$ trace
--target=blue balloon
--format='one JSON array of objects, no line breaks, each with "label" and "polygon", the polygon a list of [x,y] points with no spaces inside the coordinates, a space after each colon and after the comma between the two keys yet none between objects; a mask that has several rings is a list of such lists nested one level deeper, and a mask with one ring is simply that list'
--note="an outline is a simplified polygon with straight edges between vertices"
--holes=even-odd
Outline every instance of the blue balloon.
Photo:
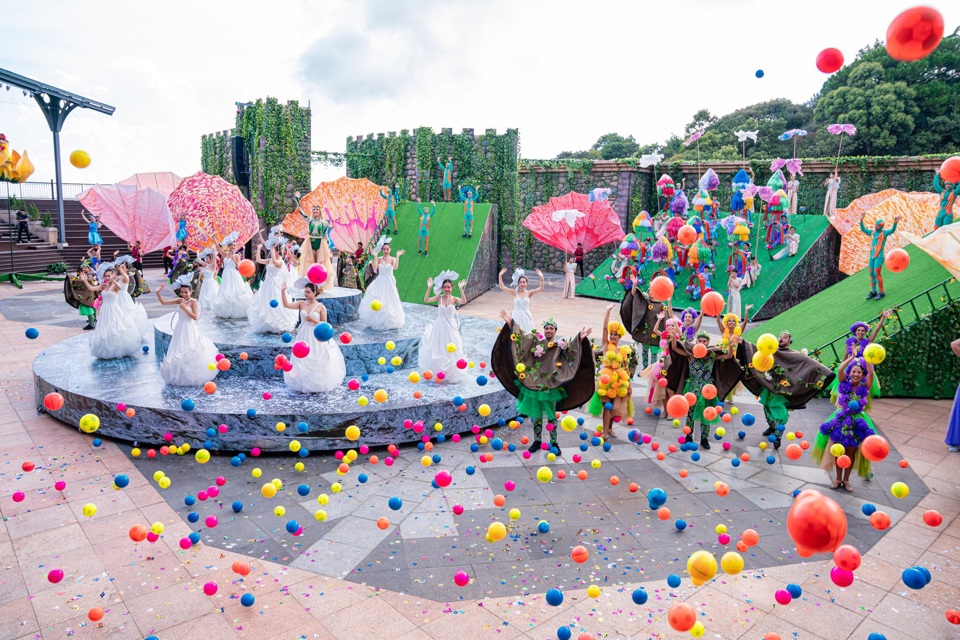
[{"label": "blue balloon", "polygon": [[275,308],[279,307],[279,302],[275,299],[271,299],[269,303],[271,307],[271,308]]},{"label": "blue balloon", "polygon": [[857,414],[860,410],[860,403],[855,400],[851,400],[848,404],[848,409],[852,412]]},{"label": "blue balloon", "polygon": [[299,522],[295,520],[291,520],[286,523],[285,528],[287,532],[292,534],[297,532],[300,528]]},{"label": "blue balloon", "polygon": [[30,327],[25,332],[26,337],[31,340],[35,339],[39,336],[39,332],[36,328]]},{"label": "blue balloon", "polygon": [[[479,375],[476,380],[477,385],[480,386],[484,386],[488,383],[488,379],[487,377],[483,375]],[[502,419],[498,420],[498,424],[500,423]]]},{"label": "blue balloon", "polygon": [[474,466],[468,466],[465,470],[466,474],[470,476],[471,476],[475,474],[476,470]]},{"label": "blue balloon", "polygon": [[114,485],[121,489],[127,487],[130,481],[128,476],[124,474],[118,474],[114,479]]},{"label": "blue balloon", "polygon": [[602,447],[605,452],[609,452],[612,448],[612,445],[608,442],[604,442],[602,446]]},{"label": "blue balloon", "polygon": [[902,579],[905,585],[911,589],[918,590],[926,586],[927,582],[923,573],[919,571],[915,566],[904,570],[902,573]]},{"label": "blue balloon", "polygon": [[776,459],[774,455],[768,455],[766,459],[767,464],[773,465],[776,461]]},{"label": "blue balloon", "polygon": [[558,627],[557,634],[558,640],[570,640],[572,633],[570,628],[566,626]]},{"label": "blue balloon", "polygon": [[203,448],[208,449],[212,449],[213,447],[213,443],[208,440],[203,443]]},{"label": "blue balloon", "polygon": [[731,465],[735,468],[739,467],[741,464],[741,460],[738,458],[732,458],[731,461]]},{"label": "blue balloon", "polygon": [[210,427],[205,432],[208,438],[212,438],[216,437],[217,432],[215,428]]},{"label": "blue balloon", "polygon": [[612,410],[613,406],[611,402],[605,402],[603,406],[605,410]]},{"label": "blue balloon", "polygon": [[297,488],[297,492],[300,496],[304,497],[310,494],[311,489],[308,484],[302,483]]},{"label": "blue balloon", "polygon": [[[417,447],[419,451],[424,451],[425,449],[425,443],[421,441],[417,443]],[[479,446],[476,442],[471,445],[471,450],[476,453],[479,449]]]},{"label": "blue balloon", "polygon": [[254,408],[251,408],[247,409],[246,414],[248,418],[252,418],[256,416],[257,412]]},{"label": "blue balloon", "polygon": [[681,584],[681,579],[678,575],[674,574],[670,574],[667,578],[668,587],[669,586],[672,588],[678,588]]},{"label": "blue balloon", "polygon": [[506,422],[504,418],[499,418],[497,422],[498,424],[498,426],[502,427],[506,425]]},{"label": "blue balloon", "polygon": [[762,69],[758,69],[755,73],[755,77],[759,79],[764,77],[764,72]]},{"label": "blue balloon", "polygon": [[188,495],[184,497],[184,502],[186,506],[193,506],[196,502],[196,498],[192,495]]},{"label": "blue balloon", "polygon": [[328,341],[334,337],[334,331],[332,326],[327,322],[321,322],[316,325],[313,331],[315,338],[320,341]]},{"label": "blue balloon", "polygon": [[923,574],[925,580],[925,584],[929,584],[932,579],[932,577],[928,569],[924,567],[919,566],[912,567]]},{"label": "blue balloon", "polygon": [[577,417],[577,422],[578,426],[582,426],[585,422],[584,418],[580,417],[578,419]]},{"label": "blue balloon", "polygon": [[233,512],[238,513],[242,511],[244,504],[240,501],[238,500],[233,502],[232,506]]},{"label": "blue balloon", "polygon": [[305,433],[309,430],[309,425],[305,422],[302,422],[298,423],[297,428],[300,433]]},{"label": "blue balloon", "polygon": [[646,603],[648,599],[648,595],[643,588],[639,588],[633,591],[632,596],[633,602],[638,605],[642,605]]},{"label": "blue balloon", "polygon": [[434,454],[432,458],[433,463],[436,464],[440,463],[442,458],[439,454]]},{"label": "blue balloon", "polygon": [[[517,448],[516,444],[512,443],[508,445],[508,451],[513,452],[515,452]],[[439,435],[437,440],[442,442],[441,438],[443,437],[441,433],[440,437]]]},{"label": "blue balloon", "polygon": [[875,513],[877,509],[875,505],[871,503],[865,503],[861,508],[862,513],[866,516],[870,516]]},{"label": "blue balloon", "polygon": [[153,635],[152,635],[145,637],[145,640],[159,640],[157,636]]},{"label": "blue balloon", "polygon": [[395,372],[395,368],[391,365],[389,365],[385,367],[386,373],[391,374]]},{"label": "blue balloon", "polygon": [[230,462],[231,466],[236,467],[237,467],[241,466],[242,462],[242,461],[239,456],[235,456],[231,458]]},{"label": "blue balloon", "polygon": [[656,416],[660,416],[662,412],[660,408],[655,408],[653,411],[653,415]]},{"label": "blue balloon", "polygon": [[599,446],[601,443],[601,439],[597,436],[595,436],[590,439],[590,444],[593,446]]},{"label": "blue balloon", "polygon": [[641,437],[639,431],[635,429],[628,431],[628,439],[632,442],[636,443],[640,441]]},{"label": "blue balloon", "polygon": [[657,509],[665,504],[667,500],[667,494],[662,488],[653,488],[648,493],[648,502],[651,510]]},{"label": "blue balloon", "polygon": [[149,352],[149,346],[147,345],[143,345],[142,348],[143,353],[145,353],[145,354]]},{"label": "blue balloon", "polygon": [[255,602],[255,596],[251,593],[245,593],[240,597],[241,604],[245,607],[252,607]]},{"label": "blue balloon", "polygon": [[282,342],[287,343],[288,343],[292,342],[293,338],[293,336],[288,332],[286,332],[282,334],[281,338]]},{"label": "blue balloon", "polygon": [[453,404],[458,407],[464,404],[464,399],[460,396],[455,396],[452,400]]},{"label": "blue balloon", "polygon": [[675,526],[678,531],[683,531],[687,526],[687,522],[683,519],[679,519],[675,522]]},{"label": "blue balloon", "polygon": [[444,434],[441,433],[436,435],[436,440],[439,444],[444,442],[446,438]]},{"label": "blue balloon", "polygon": [[361,379],[364,383],[365,382],[369,381],[369,375],[366,373],[365,373],[361,375]]},{"label": "blue balloon", "polygon": [[199,513],[195,512],[190,512],[187,514],[187,518],[190,523],[195,523],[199,521]]},{"label": "blue balloon", "polygon": [[369,478],[368,478],[367,474],[363,473],[360,473],[357,478],[359,483],[364,484],[368,481]]},{"label": "blue balloon", "polygon": [[189,412],[193,411],[196,407],[194,400],[186,398],[181,401],[181,409],[185,411]]},{"label": "blue balloon", "polygon": [[744,426],[751,426],[755,423],[756,419],[754,415],[750,413],[746,413],[741,417],[741,421]]},{"label": "blue balloon", "polygon": [[691,460],[695,462],[699,461],[701,458],[701,454],[697,453],[699,452],[695,452],[691,454]]},{"label": "blue balloon", "polygon": [[802,491],[799,489],[795,489],[792,494],[792,497],[796,498],[800,493]]},{"label": "blue balloon", "polygon": [[308,457],[310,452],[307,448],[301,448],[298,452],[299,457],[304,458]]},{"label": "blue balloon", "polygon": [[791,597],[794,599],[800,598],[803,592],[802,589],[799,585],[791,583],[786,586],[786,590],[790,593]]},{"label": "blue balloon", "polygon": [[868,640],[886,640],[886,636],[878,632],[873,632],[868,635]]},{"label": "blue balloon", "polygon": [[550,530],[550,524],[546,521],[540,521],[538,524],[538,531],[541,533],[548,533]]},{"label": "blue balloon", "polygon": [[494,438],[494,439],[491,443],[491,447],[496,451],[500,451],[503,447],[503,443],[502,439],[498,438]]},{"label": "blue balloon", "polygon": [[388,502],[388,507],[392,510],[396,511],[402,508],[402,500],[398,497],[395,496],[390,498]]},{"label": "blue balloon", "polygon": [[199,543],[200,541],[200,534],[196,532],[191,532],[188,537],[194,545]]},{"label": "blue balloon", "polygon": [[742,430],[740,430],[737,435],[738,439],[744,439],[746,436],[746,432]]},{"label": "blue balloon", "polygon": [[581,440],[586,441],[589,437],[589,436],[586,432],[582,431],[581,431],[579,435],[579,437]]},{"label": "blue balloon", "polygon": [[102,440],[99,438],[95,438],[92,442],[93,446],[96,447],[100,447],[102,444]]},{"label": "blue balloon", "polygon": [[584,452],[588,451],[589,447],[589,446],[586,442],[582,442],[579,446],[580,451]]},{"label": "blue balloon", "polygon": [[548,590],[546,594],[546,600],[548,604],[555,607],[561,605],[564,599],[564,595],[559,589],[553,588]]}]

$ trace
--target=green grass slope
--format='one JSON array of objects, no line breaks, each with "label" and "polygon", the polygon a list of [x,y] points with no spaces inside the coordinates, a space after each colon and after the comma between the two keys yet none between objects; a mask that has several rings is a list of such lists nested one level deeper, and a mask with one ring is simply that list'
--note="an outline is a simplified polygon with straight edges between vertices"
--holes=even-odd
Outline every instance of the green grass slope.
[{"label": "green grass slope", "polygon": [[[741,292],[742,305],[753,304],[756,309],[776,291],[793,267],[820,236],[829,224],[826,218],[818,215],[806,216],[797,215],[792,221],[801,239],[797,257],[771,261],[769,252],[761,245],[757,254],[761,269],[760,277],[754,286]],[[618,282],[605,280],[604,276],[610,274],[612,258],[608,258],[593,272],[594,278],[586,278],[578,284],[576,291],[578,295],[620,301],[623,296],[623,288]],[[716,255],[717,270],[713,284],[715,289],[722,291],[726,288],[725,268],[731,252],[727,245],[728,239],[724,229],[718,229],[718,244]],[[687,306],[692,300],[684,290],[692,270],[688,269],[677,275],[677,288],[674,295],[674,307]],[[754,225],[751,244],[756,248],[759,225]],[[649,264],[643,276],[648,286],[653,267]]]},{"label": "green grass slope", "polygon": [[472,238],[463,238],[463,205],[459,203],[437,203],[438,208],[431,221],[429,252],[427,257],[418,254],[419,215],[416,203],[401,203],[397,209],[397,222],[399,233],[393,236],[391,247],[393,256],[402,249],[407,252],[401,257],[396,275],[398,290],[402,301],[422,304],[427,279],[435,276],[442,270],[451,269],[457,272],[462,280],[466,278],[478,248],[481,234],[491,209],[491,204],[476,204],[474,208],[474,233]]},{"label": "green grass slope", "polygon": [[[745,337],[754,342],[761,333],[777,334],[785,328],[794,336],[794,347],[814,350],[847,333],[850,325],[857,321],[869,321],[888,308],[897,308],[901,322],[905,325],[943,305],[949,299],[960,297],[960,283],[955,281],[948,283],[946,291],[938,290],[907,305],[903,303],[924,291],[950,278],[950,273],[920,249],[911,245],[906,248],[911,257],[910,266],[898,275],[885,270],[883,274],[886,296],[882,301],[865,300],[870,288],[869,272],[864,269],[810,298],[787,311],[772,318],[756,329],[748,330]],[[895,330],[898,326],[889,322],[888,330]]]}]

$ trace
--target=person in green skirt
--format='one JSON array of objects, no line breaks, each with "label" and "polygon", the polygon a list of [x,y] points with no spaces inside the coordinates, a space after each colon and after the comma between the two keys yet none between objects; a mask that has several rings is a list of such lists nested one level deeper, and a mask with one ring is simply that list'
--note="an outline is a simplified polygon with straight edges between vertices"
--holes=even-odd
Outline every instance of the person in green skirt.
[{"label": "person in green skirt", "polygon": [[696,334],[696,344],[706,348],[706,354],[699,358],[695,353],[696,346],[692,349],[679,345],[675,335],[670,338],[672,352],[688,360],[688,371],[683,393],[694,393],[698,400],[690,408],[686,418],[686,426],[691,429],[686,438],[687,442],[693,442],[693,430],[698,421],[701,425],[700,447],[710,449],[709,438],[711,425],[718,421],[720,417],[716,412],[711,419],[704,414],[707,407],[715,407],[719,404],[718,393],[714,393],[712,398],[706,398],[703,393],[704,386],[714,385],[714,365],[719,360],[731,360],[741,339],[738,335],[731,336],[726,351],[715,347],[710,347],[710,337],[706,332],[701,331]]},{"label": "person in green skirt", "polygon": [[85,318],[87,324],[82,329],[87,330],[93,330],[96,326],[96,310],[94,306],[98,294],[85,287],[82,280],[84,276],[90,284],[98,284],[95,273],[88,258],[80,264],[76,276],[65,278],[64,289],[65,301],[78,310],[81,317]]}]

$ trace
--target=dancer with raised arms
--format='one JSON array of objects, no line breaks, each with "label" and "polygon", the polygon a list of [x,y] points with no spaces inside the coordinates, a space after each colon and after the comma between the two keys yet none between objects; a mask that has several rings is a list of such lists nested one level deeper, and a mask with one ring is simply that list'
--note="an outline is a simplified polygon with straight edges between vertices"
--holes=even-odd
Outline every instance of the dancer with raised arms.
[{"label": "dancer with raised arms", "polygon": [[398,329],[403,327],[405,320],[405,312],[397,288],[395,273],[399,264],[399,258],[406,252],[402,249],[396,253],[396,257],[391,256],[390,238],[381,235],[376,250],[377,255],[374,259],[372,269],[377,276],[368,287],[363,297],[358,311],[359,319],[372,329]]},{"label": "dancer with raised arms", "polygon": [[290,359],[291,368],[283,373],[285,384],[292,390],[304,393],[318,393],[331,391],[341,384],[346,375],[345,361],[338,344],[333,338],[333,330],[327,322],[327,314],[325,306],[317,300],[318,286],[304,277],[295,282],[295,287],[304,291],[304,299],[292,303],[287,296],[287,282],[280,282],[280,290],[283,306],[288,309],[298,311],[300,319],[300,325],[293,344],[304,343],[308,349],[306,354],[299,358],[296,352],[292,353]]},{"label": "dancer with raised arms", "polygon": [[81,273],[80,280],[88,290],[100,292],[102,299],[96,326],[90,336],[90,352],[97,359],[113,359],[131,356],[140,351],[141,335],[132,312],[120,301],[120,292],[128,283],[124,280],[117,279],[113,264],[103,262],[97,272],[98,280],[103,284],[92,284],[85,273]]},{"label": "dancer with raised arms", "polygon": [[[286,266],[279,253],[279,247],[282,242],[282,237],[278,228],[274,228],[266,241],[261,240],[256,259],[257,264],[266,265],[265,275],[247,310],[247,317],[254,331],[260,333],[283,333],[293,329],[297,319],[295,313],[279,302],[281,292],[280,284],[286,281]],[[260,257],[264,249],[269,252],[266,257]]]},{"label": "dancer with raised arms", "polygon": [[513,274],[510,288],[503,283],[503,275],[507,269],[501,269],[498,276],[499,290],[511,295],[514,299],[514,304],[511,316],[514,323],[522,330],[526,332],[532,332],[535,326],[529,306],[530,298],[544,290],[545,282],[542,272],[537,268],[536,272],[540,279],[540,286],[533,290],[527,290],[528,280],[523,269],[517,268]]},{"label": "dancer with raised arms", "polygon": [[253,299],[253,293],[249,285],[237,270],[241,259],[236,247],[236,241],[239,236],[238,232],[232,232],[221,241],[219,249],[223,264],[222,281],[220,285],[220,293],[215,314],[222,318],[246,318],[248,309]]},{"label": "dancer with raised arms", "polygon": [[211,340],[201,334],[196,325],[201,313],[200,303],[192,297],[192,274],[181,276],[173,285],[178,298],[166,299],[161,295],[165,285],[160,286],[156,292],[159,303],[165,306],[178,306],[173,323],[173,333],[161,364],[160,371],[164,380],[168,385],[179,386],[198,386],[213,380],[220,371],[215,367],[211,368],[210,364],[215,363],[218,352],[217,348]]},{"label": "dancer with raised arms", "polygon": [[418,365],[421,370],[432,370],[437,376],[442,372],[441,382],[454,383],[462,381],[466,377],[465,372],[457,366],[458,362],[465,359],[462,338],[460,332],[460,321],[456,308],[466,302],[465,294],[466,280],[461,280],[458,284],[460,296],[453,296],[454,283],[459,275],[454,271],[443,271],[435,278],[428,279],[424,300],[425,305],[436,302],[438,311],[436,320],[425,329],[420,342],[418,357]]}]

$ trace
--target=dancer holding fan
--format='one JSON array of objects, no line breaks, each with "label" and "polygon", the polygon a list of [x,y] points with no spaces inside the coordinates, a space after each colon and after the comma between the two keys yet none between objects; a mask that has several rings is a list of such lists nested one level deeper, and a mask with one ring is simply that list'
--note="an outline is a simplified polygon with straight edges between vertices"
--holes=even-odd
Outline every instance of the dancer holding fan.
[{"label": "dancer holding fan", "polygon": [[[438,378],[447,383],[456,383],[465,379],[465,372],[457,366],[458,361],[465,360],[462,338],[460,332],[460,320],[455,308],[466,302],[465,290],[466,280],[458,282],[460,297],[453,295],[453,284],[458,276],[456,271],[442,271],[436,278],[428,279],[424,300],[425,304],[436,302],[438,306],[437,319],[426,328],[421,338],[418,355],[418,366],[424,370],[432,370],[438,374]],[[444,377],[439,377],[441,371]]]},{"label": "dancer holding fan", "polygon": [[406,252],[401,249],[395,257],[391,257],[390,238],[381,235],[376,248],[378,255],[373,261],[372,270],[378,275],[369,286],[362,299],[358,313],[360,320],[373,329],[399,329],[405,324],[405,312],[397,288],[395,273],[399,264],[399,258]]},{"label": "dancer holding fan", "polygon": [[191,275],[183,275],[174,284],[178,298],[166,300],[161,294],[165,285],[159,287],[156,294],[161,305],[177,305],[173,333],[160,367],[161,374],[167,384],[177,386],[198,386],[213,380],[218,373],[218,369],[208,366],[215,362],[218,352],[217,348],[211,340],[200,333],[196,325],[201,311],[199,302],[192,298]]},{"label": "dancer holding fan", "polygon": [[499,290],[514,296],[514,307],[511,316],[514,323],[524,332],[533,332],[535,325],[529,307],[530,298],[544,290],[545,282],[542,272],[537,268],[536,272],[541,281],[539,287],[532,291],[527,289],[528,282],[523,269],[517,268],[512,275],[511,288],[504,286],[503,275],[507,269],[502,269],[498,276]]}]

